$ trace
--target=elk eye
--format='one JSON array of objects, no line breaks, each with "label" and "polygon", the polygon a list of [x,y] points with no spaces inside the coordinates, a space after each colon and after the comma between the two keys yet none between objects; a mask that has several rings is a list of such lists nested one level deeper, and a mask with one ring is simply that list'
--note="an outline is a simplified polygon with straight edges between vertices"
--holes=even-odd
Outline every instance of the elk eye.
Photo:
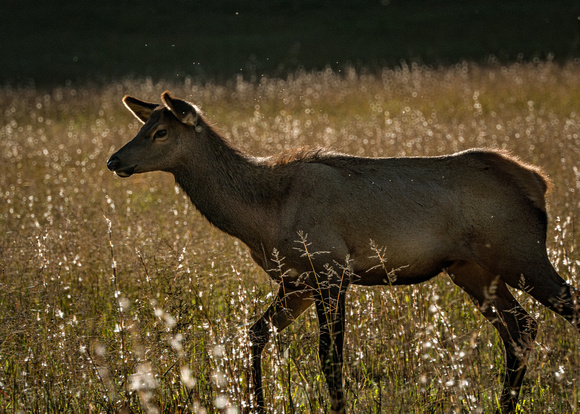
[{"label": "elk eye", "polygon": [[158,139],[163,138],[167,136],[167,130],[163,129],[156,131],[153,138],[156,139]]}]

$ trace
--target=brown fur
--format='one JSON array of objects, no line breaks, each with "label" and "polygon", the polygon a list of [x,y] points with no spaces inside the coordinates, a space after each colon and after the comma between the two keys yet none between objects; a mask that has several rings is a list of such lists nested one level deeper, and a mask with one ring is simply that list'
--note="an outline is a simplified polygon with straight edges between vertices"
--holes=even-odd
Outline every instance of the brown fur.
[{"label": "brown fur", "polygon": [[[477,155],[474,155],[474,163],[485,161],[490,168],[494,168],[513,180],[514,184],[521,188],[538,209],[546,212],[545,195],[551,186],[550,180],[540,168],[526,163],[506,150],[486,149],[488,150],[477,150]],[[475,150],[470,151],[475,153]]]},{"label": "brown fur", "polygon": [[279,154],[272,157],[268,158],[269,164],[274,167],[277,166],[290,164],[296,162],[316,162],[327,153],[327,150],[321,148],[299,147],[301,148],[287,150]]},{"label": "brown fur", "polygon": [[476,149],[439,157],[367,158],[334,153],[318,149],[303,149],[267,159],[254,158],[235,149],[211,126],[193,105],[164,93],[161,107],[129,97],[124,98],[125,105],[145,124],[135,138],[111,157],[107,166],[121,176],[157,170],[170,171],[201,213],[214,225],[245,242],[256,262],[281,286],[276,299],[250,330],[252,345],[252,374],[257,411],[265,411],[261,378],[261,354],[270,337],[271,327],[282,330],[310,306],[315,303],[320,329],[319,353],[331,398],[331,413],[345,412],[345,405],[341,370],[345,315],[345,297],[349,284],[386,285],[419,283],[444,272],[471,296],[482,313],[497,329],[506,349],[506,369],[499,410],[506,412],[515,411],[527,361],[537,330],[537,324],[518,303],[507,287],[522,289],[580,329],[578,291],[563,280],[550,263],[545,248],[547,220],[545,196],[550,182],[538,168],[525,164],[505,151]]}]

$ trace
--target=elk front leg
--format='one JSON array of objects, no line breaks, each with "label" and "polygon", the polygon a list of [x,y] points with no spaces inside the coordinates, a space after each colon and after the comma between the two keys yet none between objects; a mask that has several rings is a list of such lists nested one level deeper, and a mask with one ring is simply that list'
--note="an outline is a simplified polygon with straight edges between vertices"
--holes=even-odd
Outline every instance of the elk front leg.
[{"label": "elk front leg", "polygon": [[281,331],[289,325],[307,309],[313,302],[312,291],[308,288],[297,290],[294,288],[290,289],[282,284],[275,299],[265,312],[250,329],[250,334],[252,358],[252,379],[253,383],[255,400],[258,408],[258,412],[265,412],[265,406],[262,386],[261,363],[261,355],[264,348],[270,338],[270,333],[274,327],[277,331]]},{"label": "elk front leg", "polygon": [[345,323],[345,298],[346,288],[341,289],[337,287],[332,286],[327,289],[318,289],[315,294],[316,307],[320,330],[319,345],[319,357],[329,390],[331,401],[331,413],[336,414],[345,413],[345,404],[342,372],[343,358],[343,350]]}]

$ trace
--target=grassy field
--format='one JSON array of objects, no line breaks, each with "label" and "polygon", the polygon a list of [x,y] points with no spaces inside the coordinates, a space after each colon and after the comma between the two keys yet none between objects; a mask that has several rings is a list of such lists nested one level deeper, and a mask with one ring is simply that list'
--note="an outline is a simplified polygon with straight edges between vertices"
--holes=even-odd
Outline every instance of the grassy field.
[{"label": "grassy field", "polygon": [[[266,308],[277,288],[254,263],[243,245],[210,226],[196,211],[168,174],[152,173],[121,180],[105,168],[107,157],[138,132],[139,125],[120,103],[125,93],[156,102],[164,89],[198,104],[236,146],[259,156],[302,145],[327,146],[347,153],[370,156],[434,155],[480,146],[509,149],[525,160],[543,167],[555,183],[549,197],[549,255],[561,275],[580,288],[580,232],[575,231],[580,219],[580,64],[537,63],[487,67],[465,64],[439,69],[404,67],[371,75],[355,71],[298,72],[285,79],[263,78],[258,84],[240,80],[222,84],[199,84],[189,79],[177,82],[121,81],[97,88],[0,89],[0,160],[0,412],[94,413],[105,412],[217,412],[226,413],[245,412],[251,407],[248,327]],[[491,412],[496,407],[503,369],[503,349],[496,332],[446,275],[413,287],[351,288],[348,298],[345,373],[349,412],[357,413]],[[526,295],[517,293],[524,306],[541,324],[521,397],[522,412],[569,413],[580,411],[580,334]],[[316,316],[312,309],[267,346],[263,360],[267,403],[273,413],[326,412],[328,399],[317,356]]]}]

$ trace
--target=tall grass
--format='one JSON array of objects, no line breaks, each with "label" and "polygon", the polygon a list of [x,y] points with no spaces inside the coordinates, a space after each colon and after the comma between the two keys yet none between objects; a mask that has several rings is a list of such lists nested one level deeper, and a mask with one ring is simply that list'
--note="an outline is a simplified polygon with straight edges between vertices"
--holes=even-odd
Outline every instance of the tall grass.
[{"label": "tall grass", "polygon": [[[436,155],[479,146],[505,148],[545,169],[555,183],[549,198],[549,255],[561,275],[580,288],[577,226],[580,206],[580,64],[535,63],[488,67],[465,64],[436,70],[413,66],[378,74],[318,72],[297,73],[287,79],[263,79],[251,84],[240,79],[224,84],[154,83],[149,80],[120,82],[97,88],[0,89],[0,168],[0,412],[196,412],[242,413],[252,408],[248,327],[266,309],[277,288],[253,262],[244,246],[205,223],[169,175],[155,172],[122,180],[105,170],[107,157],[135,134],[140,126],[122,106],[120,98],[127,93],[156,102],[165,88],[198,104],[236,146],[259,156],[299,146],[327,146],[352,154],[373,156]],[[445,275],[419,286],[352,288],[348,293],[345,356],[346,393],[350,412],[489,412],[497,407],[503,369],[503,349],[495,330]],[[521,397],[522,412],[577,412],[580,408],[580,337],[572,327],[523,294],[517,293],[522,304],[542,324]],[[317,321],[311,310],[269,343],[263,358],[267,405],[276,413],[325,412],[328,399],[317,356]]]}]

